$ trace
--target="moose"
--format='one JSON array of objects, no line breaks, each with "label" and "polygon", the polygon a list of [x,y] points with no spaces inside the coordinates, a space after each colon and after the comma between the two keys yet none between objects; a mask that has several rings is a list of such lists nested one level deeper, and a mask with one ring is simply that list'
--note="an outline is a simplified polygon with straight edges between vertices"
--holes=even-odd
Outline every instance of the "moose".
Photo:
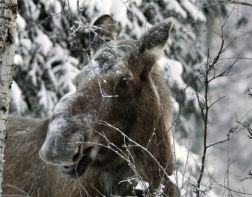
[{"label": "moose", "polygon": [[173,22],[169,19],[151,28],[139,40],[118,39],[116,23],[110,15],[103,15],[94,22],[90,37],[92,41],[90,45],[90,61],[75,78],[76,91],[63,97],[57,104],[53,112],[48,119],[42,120],[17,117],[10,117],[8,121],[5,158],[3,194],[7,196],[75,197],[80,196],[155,196],[162,191],[162,196],[179,196],[179,192],[176,186],[169,177],[174,172],[173,153],[170,140],[171,136],[172,106],[170,93],[161,72],[156,62],[163,51],[169,37]]}]

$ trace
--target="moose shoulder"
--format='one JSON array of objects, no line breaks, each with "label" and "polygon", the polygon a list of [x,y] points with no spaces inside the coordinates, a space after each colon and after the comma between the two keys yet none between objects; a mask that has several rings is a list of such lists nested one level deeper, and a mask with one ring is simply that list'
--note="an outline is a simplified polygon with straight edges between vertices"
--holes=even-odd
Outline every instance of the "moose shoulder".
[{"label": "moose shoulder", "polygon": [[[156,61],[161,54],[169,36],[172,24],[170,20],[165,21],[149,30],[138,40],[117,40],[117,32],[113,19],[108,15],[103,15],[95,21],[94,27],[98,27],[92,32],[91,59],[89,64],[84,67],[75,80],[76,92],[61,99],[48,120],[41,120],[17,118],[10,118],[7,129],[8,135],[5,155],[6,161],[4,175],[4,194],[9,195],[48,196],[62,197],[77,196],[109,196],[113,195],[122,196],[155,196],[155,192],[161,188],[164,196],[179,196],[178,191],[175,185],[168,178],[173,172],[173,160],[169,134],[172,114],[169,90],[163,80],[156,66]],[[144,190],[138,190],[137,184],[142,184]]]}]

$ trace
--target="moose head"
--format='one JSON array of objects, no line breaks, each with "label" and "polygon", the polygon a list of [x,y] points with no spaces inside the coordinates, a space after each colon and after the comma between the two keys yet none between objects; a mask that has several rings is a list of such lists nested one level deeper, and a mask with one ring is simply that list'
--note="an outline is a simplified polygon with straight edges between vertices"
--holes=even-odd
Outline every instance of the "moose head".
[{"label": "moose head", "polygon": [[[172,174],[173,169],[172,160],[172,153],[168,133],[171,115],[171,104],[169,91],[156,71],[156,61],[162,52],[168,40],[172,25],[172,20],[167,20],[150,29],[138,40],[118,40],[117,35],[117,30],[114,20],[108,15],[103,15],[95,21],[91,35],[91,55],[89,63],[82,69],[75,79],[76,90],[73,94],[66,96],[59,101],[50,117],[46,138],[40,150],[40,157],[44,162],[58,166],[63,173],[75,177],[85,176],[87,169],[94,168],[108,172],[112,169],[119,170],[123,177],[130,176],[135,172],[129,172],[128,161],[132,159],[141,170],[140,174],[147,177],[153,173],[159,174],[152,165],[156,162],[163,168],[168,175]],[[146,149],[152,156],[145,156]],[[155,180],[146,180],[150,182],[155,182]]]}]

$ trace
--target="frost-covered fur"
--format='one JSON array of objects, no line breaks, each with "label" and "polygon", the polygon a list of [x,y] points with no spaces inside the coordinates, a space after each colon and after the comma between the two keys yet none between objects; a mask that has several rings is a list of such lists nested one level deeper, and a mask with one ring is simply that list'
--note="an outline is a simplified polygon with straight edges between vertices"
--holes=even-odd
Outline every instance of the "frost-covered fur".
[{"label": "frost-covered fur", "polygon": [[68,197],[73,196],[109,196],[113,195],[126,196],[133,195],[142,196],[144,192],[134,189],[139,181],[149,182],[149,189],[145,191],[145,195],[153,196],[156,189],[163,187],[163,196],[178,196],[177,188],[169,179],[168,175],[173,173],[172,149],[170,143],[171,104],[169,91],[161,77],[155,63],[168,39],[172,23],[168,20],[152,28],[137,41],[131,40],[116,40],[116,28],[111,16],[105,15],[96,20],[94,25],[98,27],[92,38],[93,40],[91,47],[92,55],[90,63],[86,66],[75,79],[76,87],[76,92],[63,98],[57,105],[49,120],[36,120],[10,117],[7,130],[8,134],[6,152],[6,162],[4,176],[4,194],[16,195]]}]

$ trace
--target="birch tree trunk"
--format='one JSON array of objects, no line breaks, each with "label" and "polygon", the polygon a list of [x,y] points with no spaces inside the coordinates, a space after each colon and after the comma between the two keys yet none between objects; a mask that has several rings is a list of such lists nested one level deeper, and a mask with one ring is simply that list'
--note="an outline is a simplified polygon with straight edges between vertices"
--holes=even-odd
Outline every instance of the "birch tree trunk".
[{"label": "birch tree trunk", "polygon": [[5,132],[7,120],[9,112],[10,91],[12,80],[12,73],[13,63],[15,51],[15,41],[14,41],[16,33],[16,22],[17,4],[17,0],[0,0],[0,197],[2,192],[3,173],[4,157],[4,151],[6,134]]}]

